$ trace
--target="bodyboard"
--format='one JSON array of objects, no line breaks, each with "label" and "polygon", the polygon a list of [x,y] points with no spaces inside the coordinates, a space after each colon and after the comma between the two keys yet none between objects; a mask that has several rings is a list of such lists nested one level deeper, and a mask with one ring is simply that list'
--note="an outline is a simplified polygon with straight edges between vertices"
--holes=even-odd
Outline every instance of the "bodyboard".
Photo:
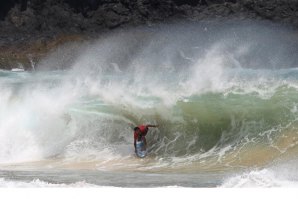
[{"label": "bodyboard", "polygon": [[142,158],[146,157],[147,153],[147,151],[145,147],[144,141],[142,140],[140,141],[136,141],[136,155],[140,158]]}]

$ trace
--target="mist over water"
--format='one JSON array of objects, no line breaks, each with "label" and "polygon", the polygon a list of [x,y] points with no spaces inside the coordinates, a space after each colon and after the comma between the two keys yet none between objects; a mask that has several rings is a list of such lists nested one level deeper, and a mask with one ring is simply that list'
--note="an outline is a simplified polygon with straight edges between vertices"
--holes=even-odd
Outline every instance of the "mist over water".
[{"label": "mist over water", "polygon": [[[278,171],[278,166],[290,158],[296,159],[298,135],[297,124],[298,81],[297,56],[298,51],[297,38],[292,30],[271,24],[250,22],[240,23],[235,22],[223,23],[196,23],[163,25],[119,31],[90,42],[68,44],[51,53],[37,65],[37,71],[18,73],[0,71],[0,135],[2,143],[0,147],[0,163],[2,168],[11,168],[11,164],[26,168],[86,169],[110,171],[133,171],[195,174],[200,172],[229,171],[255,168],[260,169],[266,168],[273,172]],[[159,124],[159,129],[151,129],[147,136],[149,155],[145,160],[139,160],[134,156],[132,127],[142,123]],[[237,179],[239,172],[222,182],[226,186],[239,186]],[[257,174],[255,173],[246,173],[251,177]]]}]

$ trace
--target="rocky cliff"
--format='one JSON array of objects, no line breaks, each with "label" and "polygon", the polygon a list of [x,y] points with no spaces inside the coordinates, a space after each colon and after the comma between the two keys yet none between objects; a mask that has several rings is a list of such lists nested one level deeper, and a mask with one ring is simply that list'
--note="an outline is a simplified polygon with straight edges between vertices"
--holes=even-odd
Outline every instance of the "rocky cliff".
[{"label": "rocky cliff", "polygon": [[247,19],[268,20],[275,23],[284,24],[297,28],[298,26],[298,0],[8,0],[0,2],[0,68],[9,68],[17,62],[24,63],[24,67],[28,68],[31,61],[36,60],[51,49],[62,43],[73,40],[83,40],[93,35],[119,28],[131,27],[141,25],[152,25],[169,21],[184,20],[198,21],[205,20],[222,20],[233,19],[240,20]]}]

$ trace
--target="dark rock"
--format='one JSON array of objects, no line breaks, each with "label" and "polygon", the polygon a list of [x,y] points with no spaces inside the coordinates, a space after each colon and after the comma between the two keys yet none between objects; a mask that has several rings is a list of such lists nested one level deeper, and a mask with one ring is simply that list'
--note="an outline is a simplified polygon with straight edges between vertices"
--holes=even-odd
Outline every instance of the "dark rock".
[{"label": "dark rock", "polygon": [[[273,1],[267,0],[165,0],[161,1],[157,0],[29,0],[8,0],[0,4],[0,20],[5,20],[9,22],[12,27],[8,27],[5,29],[15,28],[19,31],[30,32],[62,32],[66,31],[79,32],[84,32],[114,28],[126,24],[145,24],[153,22],[163,21],[172,17],[180,17],[199,20],[206,17],[210,18],[217,17],[228,17],[232,15],[239,16],[266,19],[279,22],[285,20],[294,25],[297,17],[298,3],[296,0],[277,0]],[[1,23],[2,26],[6,25]]]},{"label": "dark rock", "polygon": [[[120,27],[130,26],[136,26],[144,24],[151,24],[180,19],[196,21],[214,19],[236,19],[240,20],[244,19],[269,20],[277,23],[286,24],[298,28],[298,0],[190,0],[89,0],[6,0],[0,2],[0,50],[12,45],[25,46],[37,40],[37,38],[44,38],[49,41],[52,37],[62,34],[80,34],[89,35],[96,34]],[[25,55],[21,55],[22,59],[27,59]],[[42,48],[42,45],[36,45]]]},{"label": "dark rock", "polygon": [[111,28],[109,29],[114,28],[119,26],[126,20],[124,19],[116,13],[113,11],[107,11],[104,16],[104,20],[106,27]]}]

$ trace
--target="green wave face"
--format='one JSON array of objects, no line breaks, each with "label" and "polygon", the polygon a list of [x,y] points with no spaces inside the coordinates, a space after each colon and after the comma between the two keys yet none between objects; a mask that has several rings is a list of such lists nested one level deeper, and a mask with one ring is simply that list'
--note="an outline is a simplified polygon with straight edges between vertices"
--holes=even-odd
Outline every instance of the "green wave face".
[{"label": "green wave face", "polygon": [[[182,150],[186,153],[194,153],[199,152],[199,150],[207,151],[216,146],[218,147],[233,144],[239,143],[245,138],[252,139],[261,138],[261,134],[274,128],[279,128],[275,131],[283,130],[281,128],[290,124],[297,119],[297,113],[292,111],[295,109],[298,98],[296,89],[292,88],[280,87],[270,98],[264,99],[254,93],[244,94],[214,94],[210,93],[194,97],[187,102],[178,102],[176,107],[180,112],[185,124],[182,125],[186,136],[196,140],[196,141],[190,151]],[[266,143],[266,138],[261,139]]]},{"label": "green wave face", "polygon": [[[202,154],[215,149],[219,151],[229,145],[232,151],[239,150],[245,145],[255,145],[272,147],[279,138],[285,134],[288,130],[297,128],[297,110],[298,94],[296,88],[286,85],[277,87],[269,96],[262,96],[258,93],[254,92],[243,92],[238,89],[226,92],[213,93],[209,92],[178,100],[175,104],[168,106],[161,104],[161,100],[157,100],[153,97],[149,97],[147,100],[153,101],[151,106],[146,108],[136,108],[132,106],[121,106],[121,104],[105,104],[99,101],[90,101],[84,104],[77,104],[77,110],[81,110],[82,113],[94,115],[94,117],[105,118],[109,121],[108,125],[110,129],[105,129],[114,136],[117,137],[118,132],[113,126],[125,129],[129,123],[137,124],[146,123],[160,124],[158,129],[151,128],[147,137],[151,152],[160,157],[181,157]],[[132,131],[125,133],[125,143],[129,144],[129,140],[132,139]],[[119,142],[116,138],[114,141]]]},{"label": "green wave face", "polygon": [[[240,94],[230,93],[226,94],[222,93],[207,93],[200,95],[196,95],[186,99],[178,101],[175,105],[169,108],[165,112],[171,113],[165,116],[159,115],[159,110],[149,109],[155,114],[148,114],[146,109],[139,111],[147,114],[141,120],[135,122],[151,121],[160,125],[158,130],[152,129],[148,136],[149,143],[152,147],[153,152],[161,156],[182,156],[203,153],[213,148],[222,148],[226,146],[236,146],[241,147],[243,141],[253,140],[261,145],[266,145],[274,138],[282,135],[284,129],[296,128],[297,113],[296,108],[298,100],[298,94],[296,89],[282,86],[277,88],[272,96],[264,98],[255,93]],[[270,137],[265,133],[270,131]]]}]

